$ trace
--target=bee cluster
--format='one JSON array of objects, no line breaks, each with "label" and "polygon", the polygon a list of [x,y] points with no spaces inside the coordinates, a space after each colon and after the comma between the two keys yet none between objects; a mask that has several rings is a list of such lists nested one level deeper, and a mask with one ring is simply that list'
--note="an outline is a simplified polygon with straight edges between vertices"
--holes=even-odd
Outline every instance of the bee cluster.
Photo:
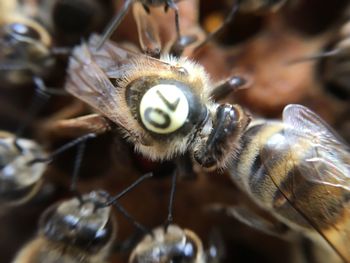
[{"label": "bee cluster", "polygon": [[0,252],[0,262],[29,263],[86,263],[119,262],[144,263],[291,262],[350,262],[350,146],[350,5],[347,0],[336,0],[331,3],[313,0],[239,0],[235,1],[185,0],[0,0]]}]

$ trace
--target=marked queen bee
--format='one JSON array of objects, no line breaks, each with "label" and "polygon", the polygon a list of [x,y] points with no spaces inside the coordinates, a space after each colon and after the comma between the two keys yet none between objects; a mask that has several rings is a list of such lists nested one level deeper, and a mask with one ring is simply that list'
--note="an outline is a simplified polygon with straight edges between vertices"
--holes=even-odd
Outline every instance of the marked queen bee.
[{"label": "marked queen bee", "polygon": [[[106,131],[116,124],[139,152],[153,160],[163,160],[189,153],[196,162],[203,167],[223,169],[229,166],[232,179],[262,207],[267,210],[292,229],[303,233],[308,236],[322,236],[345,262],[350,262],[350,257],[347,245],[350,240],[349,213],[349,192],[350,164],[349,149],[315,113],[300,105],[290,105],[285,108],[283,121],[257,121],[248,127],[250,118],[239,105],[219,104],[214,100],[222,91],[237,87],[237,78],[230,79],[216,86],[212,84],[206,72],[201,66],[186,59],[167,56],[157,59],[123,49],[108,41],[97,51],[98,36],[93,36],[88,43],[75,48],[70,61],[69,74],[66,86],[67,91],[88,104],[105,117],[93,115],[92,119],[96,122],[96,118],[104,120],[105,126],[88,125],[86,117],[80,120],[88,131],[97,133]],[[58,128],[76,129],[80,119],[60,122]]]},{"label": "marked queen bee", "polygon": [[[184,58],[176,58],[169,56],[164,56],[160,60],[120,48],[108,40],[98,52],[95,47],[100,38],[96,35],[91,37],[89,43],[76,47],[70,60],[66,90],[95,109],[105,117],[93,115],[92,119],[96,122],[96,118],[104,119],[99,126],[92,124],[88,126],[86,117],[82,120],[85,126],[92,132],[100,133],[110,129],[112,125],[106,122],[106,118],[119,127],[127,139],[135,145],[136,150],[153,160],[161,160],[170,159],[188,152],[204,167],[215,167],[224,168],[237,146],[237,140],[248,124],[250,119],[238,105],[223,104],[219,105],[210,98],[215,95],[215,90],[219,90],[223,87],[230,87],[238,85],[237,77],[232,78],[214,87],[203,67]],[[67,129],[76,129],[80,119],[72,121],[68,120],[57,124],[54,128]]]}]

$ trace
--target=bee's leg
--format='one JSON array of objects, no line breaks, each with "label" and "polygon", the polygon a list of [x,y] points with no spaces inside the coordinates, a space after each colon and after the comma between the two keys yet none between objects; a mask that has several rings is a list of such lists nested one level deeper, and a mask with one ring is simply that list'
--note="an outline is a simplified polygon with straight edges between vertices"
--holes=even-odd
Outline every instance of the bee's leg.
[{"label": "bee's leg", "polygon": [[134,3],[133,8],[133,13],[137,26],[138,33],[140,45],[144,53],[156,58],[160,58],[161,48],[161,43],[159,35],[159,31],[158,26],[153,17],[146,12],[143,6],[139,3]]},{"label": "bee's leg", "polygon": [[88,133],[93,133],[99,135],[107,132],[112,130],[113,126],[110,121],[100,115],[94,114],[88,115],[72,119],[60,120],[53,122],[48,123],[49,127],[45,127],[46,131],[45,136],[52,138],[73,138],[81,136]]},{"label": "bee's leg", "polygon": [[171,45],[169,53],[174,56],[176,57],[180,57],[186,47],[194,43],[198,40],[198,37],[195,35],[190,35],[186,36],[182,36],[176,39],[174,43]]},{"label": "bee's leg", "polygon": [[133,2],[133,0],[125,0],[122,8],[118,13],[107,26],[105,30],[102,35],[102,37],[99,42],[96,49],[99,50],[103,45],[107,39],[109,39],[112,34],[119,25],[127,13],[130,7]]},{"label": "bee's leg", "polygon": [[215,204],[211,204],[206,207],[207,212],[223,212],[227,215],[234,218],[240,222],[252,228],[262,232],[266,234],[275,236],[280,237],[286,237],[290,233],[290,229],[286,225],[274,218],[270,217],[266,218],[254,211],[250,208],[246,206],[236,205]]},{"label": "bee's leg", "polygon": [[197,45],[194,51],[194,53],[198,52],[201,48],[218,35],[233,19],[239,8],[239,2],[237,2],[235,1],[230,12],[226,17],[224,21],[220,26],[219,28],[218,28],[214,31],[208,34],[206,38],[200,43]]},{"label": "bee's leg", "polygon": [[206,126],[211,125],[211,127],[204,127],[198,137],[200,138],[194,145],[193,152],[195,160],[203,167],[211,169],[224,168],[229,161],[234,157],[234,153],[239,149],[240,145],[239,141],[241,135],[245,130],[250,121],[250,117],[239,107],[229,104],[222,104],[217,107],[215,115],[211,123],[203,125]]},{"label": "bee's leg", "polygon": [[229,94],[234,92],[240,89],[245,88],[249,85],[249,81],[247,81],[247,79],[240,76],[232,76],[222,82],[221,82],[211,91],[210,96],[212,98],[216,101],[226,98]]},{"label": "bee's leg", "polygon": [[165,7],[165,12],[167,12],[168,8],[170,8],[174,10],[175,18],[175,27],[176,31],[177,39],[180,39],[181,37],[180,31],[179,18],[179,11],[177,6],[173,0],[167,0]]},{"label": "bee's leg", "polygon": [[172,224],[173,220],[173,212],[175,195],[176,189],[177,173],[175,170],[172,176],[171,184],[170,199],[169,197],[168,211],[168,215],[166,220],[164,224],[164,228],[166,232],[170,224]]}]

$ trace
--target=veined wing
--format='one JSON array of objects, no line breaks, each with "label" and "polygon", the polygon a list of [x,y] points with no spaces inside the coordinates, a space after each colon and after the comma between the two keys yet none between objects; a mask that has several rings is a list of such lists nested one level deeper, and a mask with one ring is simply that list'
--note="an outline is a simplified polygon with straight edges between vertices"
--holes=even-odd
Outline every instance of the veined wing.
[{"label": "veined wing", "polygon": [[65,89],[79,99],[85,102],[103,115],[123,128],[127,131],[133,132],[126,128],[129,121],[125,115],[121,114],[122,110],[120,110],[121,106],[120,100],[124,99],[124,93],[122,89],[125,88],[125,81],[132,70],[136,71],[144,67],[147,69],[153,68],[155,72],[162,70],[168,70],[172,67],[167,63],[135,52],[120,48],[115,44],[110,41],[106,41],[100,50],[96,50],[100,37],[96,35],[92,35],[87,44],[85,43],[75,48],[69,62],[68,74]]},{"label": "veined wing", "polygon": [[113,85],[105,73],[94,60],[91,52],[86,44],[82,44],[81,46],[75,48],[69,62],[68,74],[65,89],[79,99],[85,102],[106,117],[118,124],[122,126],[125,122],[122,115],[118,114],[118,105],[116,88]]},{"label": "veined wing", "polygon": [[277,189],[273,199],[274,208],[277,213],[297,225],[315,229],[345,262],[350,262],[350,251],[348,247],[350,240],[350,203],[349,198],[350,194],[349,175],[349,150],[324,122],[314,113],[301,105],[289,105],[284,109],[282,128],[261,139],[260,157],[266,173]]},{"label": "veined wing", "polygon": [[125,77],[131,69],[132,70],[136,66],[143,65],[141,66],[155,68],[161,70],[169,70],[171,67],[171,65],[165,62],[137,52],[119,47],[119,46],[111,41],[106,41],[102,47],[102,48],[97,51],[96,50],[97,45],[99,41],[100,37],[96,35],[92,35],[89,41],[88,45],[93,58],[96,63],[105,73],[109,78],[117,79]]},{"label": "veined wing", "polygon": [[[299,166],[303,175],[307,176],[308,180],[337,187],[343,188],[347,191],[350,191],[350,149],[341,137],[334,132],[330,126],[326,123],[316,114],[307,108],[301,105],[296,105],[292,104],[285,107],[283,114],[283,121],[286,126],[285,131],[286,137],[293,152],[299,152],[307,149],[306,156],[300,160],[301,162]],[[315,172],[310,177],[310,170]]]}]

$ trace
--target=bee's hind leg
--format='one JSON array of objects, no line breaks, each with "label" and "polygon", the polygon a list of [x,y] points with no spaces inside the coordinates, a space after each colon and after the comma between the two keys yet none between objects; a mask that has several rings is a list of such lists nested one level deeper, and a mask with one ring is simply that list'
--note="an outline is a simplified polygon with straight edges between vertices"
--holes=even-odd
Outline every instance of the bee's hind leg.
[{"label": "bee's hind leg", "polygon": [[45,128],[45,135],[50,138],[75,138],[89,133],[93,133],[97,135],[105,133],[112,130],[113,126],[111,122],[102,116],[98,114],[91,114],[71,119],[59,120],[52,122],[48,123]]}]

